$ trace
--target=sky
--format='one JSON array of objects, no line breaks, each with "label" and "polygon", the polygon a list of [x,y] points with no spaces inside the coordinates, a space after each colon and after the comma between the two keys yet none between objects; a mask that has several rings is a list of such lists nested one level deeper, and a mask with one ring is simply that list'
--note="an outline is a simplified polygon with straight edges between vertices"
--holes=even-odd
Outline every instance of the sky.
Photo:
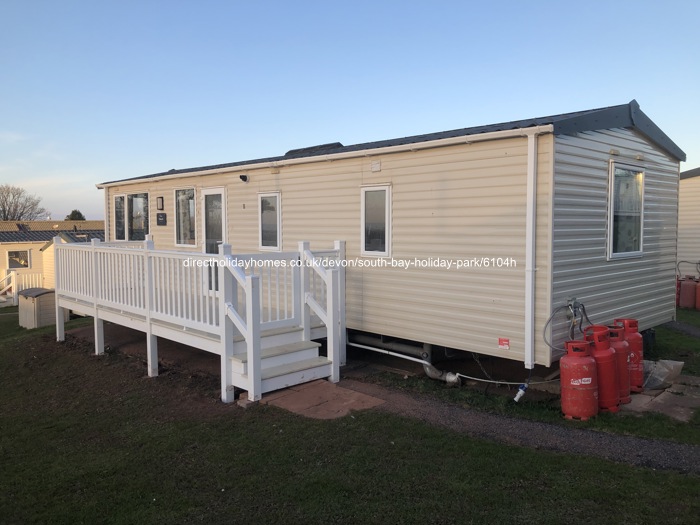
[{"label": "sky", "polygon": [[112,0],[0,0],[0,183],[20,186],[38,197],[55,220],[78,208],[89,219],[103,219],[104,200],[98,183],[166,171],[281,155],[291,149],[332,142],[346,145],[623,104],[635,98],[643,110],[688,156],[680,171],[700,167],[700,40],[697,35],[700,1],[630,1],[422,1]]}]

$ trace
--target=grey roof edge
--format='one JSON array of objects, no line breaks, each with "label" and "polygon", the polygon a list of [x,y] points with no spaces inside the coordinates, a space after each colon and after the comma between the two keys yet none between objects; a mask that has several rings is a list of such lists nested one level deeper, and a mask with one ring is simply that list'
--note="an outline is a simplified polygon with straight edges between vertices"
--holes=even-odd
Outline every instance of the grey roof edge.
[{"label": "grey roof edge", "polygon": [[630,109],[631,118],[635,128],[660,147],[672,156],[680,161],[686,161],[686,153],[670,139],[645,113],[641,111],[640,107],[636,100],[632,100],[629,105]]},{"label": "grey roof edge", "polygon": [[688,179],[700,176],[700,167],[696,168],[682,172],[680,174],[680,178],[681,180]]},{"label": "grey roof edge", "polygon": [[167,176],[183,175],[204,171],[213,171],[255,164],[281,162],[286,160],[342,153],[365,151],[386,147],[405,145],[461,136],[466,136],[498,131],[512,130],[553,124],[554,134],[566,135],[603,129],[626,128],[636,129],[674,158],[685,162],[686,154],[643,112],[635,99],[626,104],[549,116],[453,130],[357,144],[345,146],[338,142],[290,150],[283,156],[268,157],[228,163],[165,171],[147,175],[105,182],[97,185],[98,189],[111,184],[133,182]]}]

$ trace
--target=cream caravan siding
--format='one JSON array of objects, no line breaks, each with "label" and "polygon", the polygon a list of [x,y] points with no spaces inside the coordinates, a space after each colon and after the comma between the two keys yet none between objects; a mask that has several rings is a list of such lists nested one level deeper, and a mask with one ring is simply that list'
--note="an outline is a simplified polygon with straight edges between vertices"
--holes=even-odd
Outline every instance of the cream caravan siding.
[{"label": "cream caravan siding", "polygon": [[[688,261],[692,263],[700,262],[700,176],[680,180],[678,228],[678,261]],[[693,264],[679,264],[679,268],[682,275],[689,274],[696,274],[697,270]]]},{"label": "cream caravan siding", "polygon": [[[314,248],[331,247],[334,240],[346,240],[348,264],[376,265],[362,268],[350,266],[347,272],[347,327],[355,329],[519,360],[524,358],[525,218],[526,205],[527,139],[523,137],[406,152],[281,167],[278,174],[267,168],[182,178],[175,181],[143,182],[109,189],[110,195],[148,190],[150,198],[151,229],[157,249],[174,249],[173,190],[176,186],[197,188],[197,231],[201,233],[201,190],[206,187],[225,187],[227,207],[227,239],[236,253],[258,252],[258,193],[279,191],[281,200],[282,250],[295,250],[299,241],[308,240]],[[392,241],[390,258],[360,257],[361,189],[362,185],[391,184],[392,200]],[[537,265],[537,326],[542,327],[549,310],[549,234],[552,137],[539,138]],[[155,198],[163,195],[169,226],[155,226]],[[537,347],[537,362],[548,364],[548,350]],[[408,268],[391,268],[391,260],[412,265]],[[247,173],[250,182],[243,184],[238,175]],[[453,264],[450,269],[435,266],[445,262]],[[202,250],[200,238],[196,250]]]},{"label": "cream caravan siding", "polygon": [[42,273],[43,269],[43,264],[42,253],[40,249],[46,242],[26,242],[24,243],[4,243],[0,244],[0,262],[2,270],[0,278],[4,277],[9,270],[8,265],[8,253],[14,251],[28,251],[30,259],[30,268],[16,268],[17,273],[27,273],[29,274]]},{"label": "cream caravan siding", "polygon": [[[592,321],[599,324],[610,324],[615,317],[638,318],[642,330],[673,319],[675,314],[675,297],[676,223],[679,164],[634,132],[624,129],[581,133],[576,136],[557,136],[555,140],[555,171],[553,241],[553,307],[564,305],[570,296],[583,302]],[[618,162],[643,168],[645,172],[644,193],[643,256],[635,258],[607,261],[607,239],[609,162],[611,158]],[[565,321],[563,313],[557,319],[554,343],[562,346],[565,337]],[[611,150],[617,150],[617,154],[611,156]]]},{"label": "cream caravan siding", "polygon": [[55,254],[54,245],[52,242],[47,248],[40,252],[43,262],[44,274],[43,287],[49,289],[55,288]]}]

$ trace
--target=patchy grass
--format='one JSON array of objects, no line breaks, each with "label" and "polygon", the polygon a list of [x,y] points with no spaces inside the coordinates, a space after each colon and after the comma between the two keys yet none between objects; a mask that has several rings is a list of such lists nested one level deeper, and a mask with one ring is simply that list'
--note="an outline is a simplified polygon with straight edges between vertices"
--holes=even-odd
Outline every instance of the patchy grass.
[{"label": "patchy grass", "polygon": [[[514,403],[512,399],[516,392],[516,388],[497,387],[492,385],[466,386],[456,389],[446,387],[443,383],[430,380],[422,376],[405,378],[399,374],[384,372],[367,379],[382,385],[432,396],[445,401],[472,408],[514,417],[520,417],[577,428],[588,428],[601,431],[619,433],[700,445],[700,411],[696,411],[692,420],[687,423],[680,422],[661,414],[649,412],[642,414],[623,413],[613,414],[601,414],[586,422],[565,420],[560,413],[560,396],[529,390],[519,403]],[[656,347],[644,357],[651,360],[666,359],[684,361],[683,374],[700,375],[700,339],[663,327],[656,327]],[[678,309],[678,320],[700,328],[700,311]]]},{"label": "patchy grass", "polygon": [[431,380],[423,376],[406,377],[390,372],[383,372],[364,379],[388,387],[432,396],[443,401],[470,408],[513,417],[517,417],[561,425],[572,428],[586,428],[609,432],[659,439],[664,439],[691,444],[700,445],[700,411],[696,411],[692,420],[687,423],[678,421],[661,414],[648,412],[641,414],[623,412],[615,414],[603,413],[587,421],[570,421],[562,417],[560,395],[530,391],[517,403],[512,401],[517,389],[489,387],[465,386],[458,388],[451,388],[440,382]]},{"label": "patchy grass", "polygon": [[678,321],[693,325],[700,328],[700,310],[686,309],[676,308],[676,317]]},{"label": "patchy grass", "polygon": [[[683,370],[683,374],[700,376],[700,339],[662,326],[656,328],[656,344],[654,348],[644,356],[645,358],[653,360],[666,359],[684,362]],[[681,309],[677,309],[677,320],[684,323],[700,328],[700,311],[696,310]]]},{"label": "patchy grass", "polygon": [[[55,334],[55,325],[29,330],[19,326],[19,318],[18,307],[5,307],[0,309],[0,342],[8,342],[26,337],[34,337],[50,333]],[[66,324],[66,329],[81,326],[92,323],[92,318],[81,318],[79,317]]]},{"label": "patchy grass", "polygon": [[700,512],[697,476],[641,469],[590,458],[583,458],[484,442],[414,420],[371,411],[331,421],[309,420],[265,405],[244,410],[217,402],[218,379],[170,370],[155,379],[144,378],[142,363],[117,352],[93,357],[92,348],[70,338],[64,343],[54,343],[52,334],[31,333],[0,342],[0,464],[0,515],[3,523],[363,523],[509,523],[533,521],[539,523],[692,523]]}]

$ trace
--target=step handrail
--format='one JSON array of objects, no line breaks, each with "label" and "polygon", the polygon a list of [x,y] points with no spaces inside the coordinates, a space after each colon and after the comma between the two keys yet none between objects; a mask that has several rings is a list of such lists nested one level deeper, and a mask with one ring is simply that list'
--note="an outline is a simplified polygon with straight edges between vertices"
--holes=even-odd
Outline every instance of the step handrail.
[{"label": "step handrail", "polygon": [[[239,266],[234,264],[235,260],[231,253],[231,246],[227,244],[221,244],[219,253],[220,257],[218,266],[219,276],[219,290],[221,318],[220,327],[222,350],[222,400],[227,403],[233,399],[233,392],[228,383],[231,374],[230,361],[233,354],[233,348],[234,326],[245,339],[248,365],[248,400],[253,401],[259,401],[262,397],[262,361],[261,350],[260,277],[255,275],[247,275]],[[238,311],[238,287],[244,291],[245,301],[245,320]]]},{"label": "step handrail", "polygon": [[[305,274],[308,267],[319,276],[325,287],[326,305],[320,304],[309,290],[309,283],[306,277],[302,279],[303,286],[302,297],[304,309],[308,308],[314,311],[319,318],[323,321],[326,327],[327,345],[327,357],[332,362],[331,382],[337,382],[340,378],[340,364],[341,360],[340,341],[339,305],[340,291],[340,274],[338,269],[324,268],[321,260],[310,250],[309,243],[303,241],[299,243],[302,271]],[[302,316],[305,323],[309,322],[310,315],[306,311]]]}]

